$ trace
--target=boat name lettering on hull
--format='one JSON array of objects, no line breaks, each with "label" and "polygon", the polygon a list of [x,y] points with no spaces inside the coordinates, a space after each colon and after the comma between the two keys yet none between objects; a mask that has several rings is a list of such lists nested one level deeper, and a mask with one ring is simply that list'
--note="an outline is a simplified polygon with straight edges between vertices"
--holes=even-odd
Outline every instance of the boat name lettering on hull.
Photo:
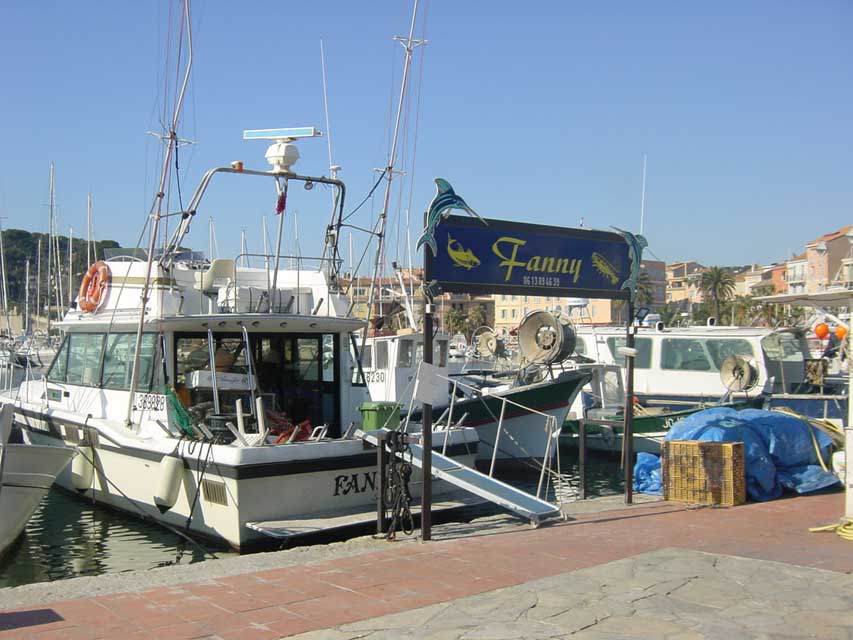
[{"label": "boat name lettering on hull", "polygon": [[334,496],[347,495],[351,493],[364,493],[368,491],[374,491],[376,483],[376,470],[369,472],[365,472],[339,475],[334,477]]},{"label": "boat name lettering on hull", "polygon": [[369,371],[365,372],[366,383],[385,383],[385,371],[379,370],[381,371]]}]

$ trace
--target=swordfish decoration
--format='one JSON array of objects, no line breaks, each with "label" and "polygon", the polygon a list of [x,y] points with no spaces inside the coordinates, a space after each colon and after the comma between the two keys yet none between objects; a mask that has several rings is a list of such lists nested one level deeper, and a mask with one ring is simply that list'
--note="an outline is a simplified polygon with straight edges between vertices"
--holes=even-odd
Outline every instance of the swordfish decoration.
[{"label": "swordfish decoration", "polygon": [[637,283],[641,266],[642,254],[643,249],[649,245],[644,236],[640,234],[634,234],[616,227],[611,227],[624,237],[628,246],[629,258],[631,262],[630,269],[630,275],[622,284],[621,289],[629,289],[631,302],[635,297]]},{"label": "swordfish decoration", "polygon": [[452,209],[459,209],[480,220],[484,225],[488,226],[486,222],[468,205],[462,197],[456,194],[449,182],[441,178],[435,178],[437,191],[429,207],[427,215],[427,225],[417,242],[416,250],[426,243],[432,251],[433,256],[437,255],[437,245],[434,235],[435,229],[442,218],[447,218]]}]

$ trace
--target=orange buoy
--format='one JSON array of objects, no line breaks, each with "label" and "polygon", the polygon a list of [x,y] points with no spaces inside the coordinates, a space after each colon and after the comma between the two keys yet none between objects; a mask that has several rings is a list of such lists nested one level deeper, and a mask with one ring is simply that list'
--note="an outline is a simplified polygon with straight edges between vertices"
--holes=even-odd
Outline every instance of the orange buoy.
[{"label": "orange buoy", "polygon": [[836,336],[839,340],[844,340],[848,333],[848,329],[841,325],[837,325],[835,332]]},{"label": "orange buoy", "polygon": [[108,265],[103,261],[99,261],[90,266],[83,278],[78,295],[78,308],[83,311],[92,313],[98,310],[105,300],[111,278],[111,273]]},{"label": "orange buoy", "polygon": [[814,332],[818,338],[822,340],[826,338],[829,334],[829,327],[824,323],[822,322],[817,324],[814,328]]}]

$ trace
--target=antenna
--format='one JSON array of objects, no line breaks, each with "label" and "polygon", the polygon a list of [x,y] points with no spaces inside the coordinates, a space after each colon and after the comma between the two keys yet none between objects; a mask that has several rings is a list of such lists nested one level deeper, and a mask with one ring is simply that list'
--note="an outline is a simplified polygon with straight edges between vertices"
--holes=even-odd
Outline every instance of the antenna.
[{"label": "antenna", "polygon": [[327,140],[327,144],[329,164],[330,171],[334,174],[341,168],[333,164],[332,140],[327,97],[326,70],[325,66],[324,45],[323,39],[321,37],[320,42],[321,65],[322,73],[323,97],[324,105],[325,121]]},{"label": "antenna", "polygon": [[[384,238],[391,193],[391,184],[395,174],[394,167],[396,157],[399,132],[404,106],[410,71],[412,54],[415,49],[426,44],[426,40],[413,38],[414,34],[419,0],[415,0],[413,7],[409,32],[407,37],[395,36],[393,39],[401,44],[405,51],[405,55],[401,85],[391,146],[388,158],[388,163],[384,173],[386,184],[382,207],[376,227],[375,235],[377,239],[376,255],[370,285],[367,307],[367,314],[368,327],[371,317],[377,278],[384,251]],[[361,348],[358,353],[360,363],[368,335],[366,327],[363,333]],[[381,287],[379,289],[381,299]]]},{"label": "antenna", "polygon": [[646,168],[647,156],[648,155],[644,154],[643,159],[643,175],[642,180],[641,203],[640,227],[639,231],[641,235],[643,233],[644,225],[644,203],[645,197],[646,175]]}]

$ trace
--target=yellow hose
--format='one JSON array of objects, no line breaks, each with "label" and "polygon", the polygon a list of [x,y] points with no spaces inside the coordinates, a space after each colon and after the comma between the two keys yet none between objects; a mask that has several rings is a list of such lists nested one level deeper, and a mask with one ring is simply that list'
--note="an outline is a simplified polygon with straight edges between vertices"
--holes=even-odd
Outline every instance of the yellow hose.
[{"label": "yellow hose", "polygon": [[828,532],[833,531],[843,539],[853,541],[853,519],[846,519],[846,522],[811,528],[808,529],[809,532]]}]

